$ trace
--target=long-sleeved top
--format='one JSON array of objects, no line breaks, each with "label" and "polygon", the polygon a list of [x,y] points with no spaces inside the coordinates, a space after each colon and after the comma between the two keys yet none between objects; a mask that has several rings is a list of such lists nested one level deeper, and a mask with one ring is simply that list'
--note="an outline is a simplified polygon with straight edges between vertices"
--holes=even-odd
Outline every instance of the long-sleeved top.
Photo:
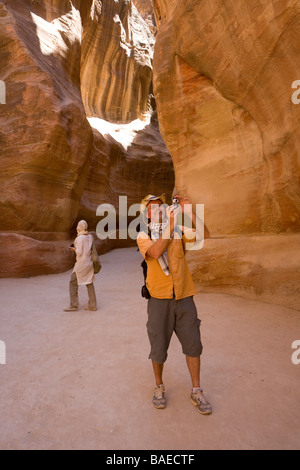
[{"label": "long-sleeved top", "polygon": [[80,235],[76,238],[74,243],[76,254],[76,262],[73,271],[76,273],[78,285],[85,285],[93,283],[94,279],[94,271],[92,258],[91,254],[92,252],[93,236],[90,234],[86,235]]},{"label": "long-sleeved top", "polygon": [[140,251],[147,263],[147,274],[146,285],[152,297],[163,299],[171,299],[174,291],[176,300],[195,295],[196,291],[185,257],[185,245],[188,243],[193,244],[196,240],[196,234],[194,230],[181,227],[183,232],[182,239],[173,237],[168,244],[167,251],[169,267],[169,275],[165,274],[158,260],[147,256],[147,251],[155,242],[155,240],[151,240],[150,236],[144,232],[140,232],[137,239],[137,243]]}]

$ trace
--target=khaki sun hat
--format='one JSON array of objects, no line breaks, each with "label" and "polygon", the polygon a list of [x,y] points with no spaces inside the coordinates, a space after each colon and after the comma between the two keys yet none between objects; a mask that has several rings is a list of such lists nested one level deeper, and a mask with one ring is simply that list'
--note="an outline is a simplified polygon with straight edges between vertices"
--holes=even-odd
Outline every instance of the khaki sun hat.
[{"label": "khaki sun hat", "polygon": [[154,195],[149,194],[141,201],[141,205],[144,205],[146,207],[152,201],[157,200],[161,200],[164,205],[166,203],[166,199],[165,194],[164,192],[162,195],[158,197]]}]

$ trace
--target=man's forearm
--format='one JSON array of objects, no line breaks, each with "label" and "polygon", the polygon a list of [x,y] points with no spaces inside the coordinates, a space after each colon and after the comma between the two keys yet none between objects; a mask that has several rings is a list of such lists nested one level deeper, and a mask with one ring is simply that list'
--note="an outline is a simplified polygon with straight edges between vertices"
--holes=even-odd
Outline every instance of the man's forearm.
[{"label": "man's forearm", "polygon": [[[199,219],[193,211],[192,214],[192,220],[193,228],[195,228],[197,232],[197,233],[202,235],[202,232],[204,235],[204,239],[209,238],[210,238],[210,233],[205,224],[201,219]],[[198,225],[201,224],[201,229],[200,231],[196,229],[200,226]],[[202,226],[203,228],[203,233],[202,230]]]},{"label": "man's forearm", "polygon": [[166,249],[170,241],[171,236],[174,230],[174,223],[170,223],[170,224],[165,230],[159,239],[155,242],[153,244],[147,251],[147,256],[149,256],[155,259],[159,259]]}]

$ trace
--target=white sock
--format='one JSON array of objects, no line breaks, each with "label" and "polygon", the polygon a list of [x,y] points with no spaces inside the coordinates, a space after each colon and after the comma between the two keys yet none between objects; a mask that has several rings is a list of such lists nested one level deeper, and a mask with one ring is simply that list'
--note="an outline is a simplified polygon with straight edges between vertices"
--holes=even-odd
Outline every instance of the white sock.
[{"label": "white sock", "polygon": [[194,393],[198,390],[202,391],[201,387],[196,387],[194,388],[193,386],[192,391]]}]

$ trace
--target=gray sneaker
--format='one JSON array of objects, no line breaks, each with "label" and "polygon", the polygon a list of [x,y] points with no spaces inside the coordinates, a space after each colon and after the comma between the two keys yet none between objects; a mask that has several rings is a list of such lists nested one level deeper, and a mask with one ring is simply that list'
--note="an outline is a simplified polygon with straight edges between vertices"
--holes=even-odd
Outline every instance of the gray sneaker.
[{"label": "gray sneaker", "polygon": [[200,414],[207,415],[212,413],[212,408],[209,402],[205,396],[204,397],[203,391],[202,389],[198,389],[194,392],[194,394],[192,390],[191,397],[191,403],[196,407]]},{"label": "gray sneaker", "polygon": [[160,385],[155,387],[154,392],[153,399],[153,403],[154,407],[158,409],[162,409],[166,408],[167,404],[166,406],[165,389],[165,388],[163,384]]}]

